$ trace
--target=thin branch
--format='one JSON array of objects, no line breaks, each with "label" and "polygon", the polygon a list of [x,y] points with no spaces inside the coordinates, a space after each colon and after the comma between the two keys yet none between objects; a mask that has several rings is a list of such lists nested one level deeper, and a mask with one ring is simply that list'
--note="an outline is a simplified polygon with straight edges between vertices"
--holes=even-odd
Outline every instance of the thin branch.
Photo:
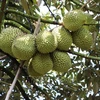
[{"label": "thin branch", "polygon": [[0,31],[1,33],[2,21],[2,20],[4,16],[4,12],[6,5],[6,0],[2,0],[1,8],[0,11],[1,9],[0,14]]},{"label": "thin branch", "polygon": [[34,31],[34,32],[35,37],[38,33],[40,29],[40,23],[41,19],[39,18],[37,23],[36,26],[35,30]]},{"label": "thin branch", "polygon": [[27,25],[17,20],[11,18],[5,17],[5,20],[10,20],[15,22],[21,25],[27,29],[30,30],[30,26]]},{"label": "thin branch", "polygon": [[50,9],[46,1],[47,0],[43,0],[49,11],[56,21],[56,18],[52,11]]},{"label": "thin branch", "polygon": [[91,0],[89,0],[83,5],[82,6],[80,9],[83,9],[86,5],[87,7],[88,2],[89,4]]},{"label": "thin branch", "polygon": [[30,34],[30,31],[28,30],[20,24],[14,21],[10,20],[4,20],[4,24],[15,26],[22,30],[23,31]]},{"label": "thin branch", "polygon": [[[41,17],[37,17],[26,14],[22,12],[10,9],[9,9],[5,11],[7,12],[5,13],[13,13],[26,17],[36,21],[39,21],[37,20]],[[51,24],[58,25],[62,25],[63,27],[63,23],[60,23],[55,21],[45,20],[41,18],[41,22]],[[12,22],[6,22],[6,21],[4,22],[9,24],[12,23],[13,26],[14,24],[13,23],[14,21],[9,20]],[[97,24],[83,24],[86,25],[99,25]],[[16,23],[15,25],[17,26]],[[18,24],[18,26],[19,26],[19,25]],[[23,28],[23,30],[24,30],[24,29]]]},{"label": "thin branch", "polygon": [[[30,100],[27,94],[26,94],[19,81],[17,79],[16,85],[24,98],[27,100]],[[15,76],[14,75],[14,74],[2,66],[0,66],[1,71],[5,72],[9,77],[13,80]]]},{"label": "thin branch", "polygon": [[19,74],[21,70],[21,67],[23,67],[24,62],[22,62],[19,67],[15,77],[9,90],[7,93],[5,100],[9,100],[11,94],[13,89],[14,88],[18,78]]},{"label": "thin branch", "polygon": [[[14,13],[28,18],[38,21],[39,17],[32,16],[19,11],[14,10],[10,9],[9,9],[5,11],[7,12],[5,13]],[[45,23],[58,25],[62,25],[63,24],[55,21],[45,20],[41,18],[41,22]]]},{"label": "thin branch", "polygon": [[100,61],[100,57],[91,56],[87,55],[77,52],[70,50],[67,52],[69,53],[83,57],[89,59],[96,60]]},{"label": "thin branch", "polygon": [[[86,9],[96,13],[100,13],[100,11],[96,10],[92,8],[85,7]],[[76,0],[72,0],[72,2],[81,7],[82,7],[83,4],[78,3]]]},{"label": "thin branch", "polygon": [[92,25],[100,25],[99,23],[95,23],[97,24],[83,24],[87,26]]},{"label": "thin branch", "polygon": [[0,56],[0,60],[4,59],[8,56],[6,55],[2,56]]}]

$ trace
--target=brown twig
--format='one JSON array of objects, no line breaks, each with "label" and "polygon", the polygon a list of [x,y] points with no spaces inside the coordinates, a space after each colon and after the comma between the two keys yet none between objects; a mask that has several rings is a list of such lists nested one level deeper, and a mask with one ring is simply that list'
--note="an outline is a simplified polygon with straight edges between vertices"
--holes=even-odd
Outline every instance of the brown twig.
[{"label": "brown twig", "polygon": [[22,67],[23,67],[24,63],[24,60],[20,65],[17,72],[15,77],[13,81],[9,90],[7,93],[5,100],[9,100],[11,94],[14,87],[16,83],[20,72]]},{"label": "brown twig", "polygon": [[91,0],[89,0],[79,9],[83,9],[88,3],[90,3]]},{"label": "brown twig", "polygon": [[40,23],[41,19],[39,18],[34,31],[34,33],[35,37],[38,33],[40,29]]},{"label": "brown twig", "polygon": [[[16,85],[18,88],[21,94],[26,100],[30,100],[27,93],[26,94],[20,82],[18,81],[20,80],[17,80]],[[10,71],[2,66],[0,66],[0,70],[6,73],[11,79],[12,81],[14,79],[15,75]],[[17,64],[17,63],[16,62],[16,64]],[[11,86],[11,85],[10,84],[10,86]]]},{"label": "brown twig", "polygon": [[1,55],[0,60],[7,58],[6,57],[8,56],[6,55],[2,56]]}]

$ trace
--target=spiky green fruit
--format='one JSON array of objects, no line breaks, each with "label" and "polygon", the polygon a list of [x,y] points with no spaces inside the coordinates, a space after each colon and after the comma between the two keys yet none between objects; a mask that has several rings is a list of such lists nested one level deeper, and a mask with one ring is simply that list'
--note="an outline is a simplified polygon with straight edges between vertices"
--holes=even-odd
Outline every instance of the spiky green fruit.
[{"label": "spiky green fruit", "polygon": [[36,45],[39,52],[43,53],[47,53],[51,52],[55,50],[57,46],[57,40],[54,35],[50,32],[45,30],[45,31],[40,32],[37,36],[36,39]]},{"label": "spiky green fruit", "polygon": [[93,43],[93,40],[92,35],[88,29],[84,27],[82,27],[82,28],[72,34],[73,42],[76,46],[81,48],[83,50],[89,50],[91,47]]},{"label": "spiky green fruit", "polygon": [[0,38],[0,49],[5,52],[11,55],[12,57],[13,55],[11,48],[13,41],[16,37],[24,34],[20,29],[13,27],[10,27],[6,28],[1,31]]},{"label": "spiky green fruit", "polygon": [[54,51],[53,54],[52,58],[54,66],[53,67],[54,70],[58,72],[67,72],[69,68],[71,68],[72,65],[71,60],[68,54],[64,52],[58,51]]},{"label": "spiky green fruit", "polygon": [[27,60],[31,58],[35,53],[36,52],[35,41],[35,37],[31,34],[26,34],[23,36],[17,37],[13,42],[12,47],[12,51],[14,56],[19,59],[22,60]]},{"label": "spiky green fruit", "polygon": [[82,26],[85,22],[86,18],[86,16],[82,10],[73,10],[71,11],[70,11],[65,15],[63,19],[63,23],[65,27],[66,28],[71,31],[75,31],[82,27]]},{"label": "spiky green fruit", "polygon": [[85,24],[88,24],[86,25],[87,29],[89,29],[90,32],[94,32],[97,31],[96,24],[95,26],[96,22],[94,18],[93,20],[93,18],[90,14],[86,13],[85,16],[86,14],[86,19]]},{"label": "spiky green fruit", "polygon": [[72,40],[72,36],[71,35],[64,27],[60,26],[58,27],[56,27],[52,32],[57,38],[58,46],[56,47],[60,50],[68,50],[69,48],[70,46],[71,48]]},{"label": "spiky green fruit", "polygon": [[34,70],[32,65],[29,65],[27,68],[28,73],[31,77],[35,77],[44,76],[42,74],[38,73]]},{"label": "spiky green fruit", "polygon": [[49,54],[46,54],[38,53],[33,57],[32,62],[32,64],[33,68],[36,72],[41,74],[45,74],[52,69],[53,65],[53,63],[51,59]]}]

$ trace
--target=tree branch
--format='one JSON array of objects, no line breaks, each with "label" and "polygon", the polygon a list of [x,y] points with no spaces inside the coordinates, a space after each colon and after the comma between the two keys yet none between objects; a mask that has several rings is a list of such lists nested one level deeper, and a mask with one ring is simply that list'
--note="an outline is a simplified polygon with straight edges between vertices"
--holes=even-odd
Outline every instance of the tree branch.
[{"label": "tree branch", "polygon": [[8,56],[6,55],[2,56],[0,56],[0,60],[4,59]]},{"label": "tree branch", "polygon": [[[9,9],[5,11],[7,12],[5,13],[13,13],[26,17],[36,21],[39,21],[37,20],[41,17],[37,17],[26,14],[22,12],[10,9]],[[41,18],[41,22],[50,24],[61,25],[63,26],[63,23],[61,23],[54,21],[45,20]],[[19,26],[20,26],[21,25],[17,25],[14,21],[10,20],[12,22],[7,21],[9,22],[5,21],[5,23],[14,25]],[[97,24],[83,24],[86,25],[99,25]],[[22,30],[24,30],[23,27]],[[21,27],[19,27],[19,28],[20,28]],[[27,33],[27,30],[26,31]]]},{"label": "tree branch", "polygon": [[49,11],[56,21],[56,17],[55,16],[50,9],[46,1],[47,0],[43,0]]},{"label": "tree branch", "polygon": [[84,9],[82,8],[86,7],[87,4],[90,3],[91,0],[89,0],[83,5],[82,6],[80,9]]},{"label": "tree branch", "polygon": [[4,24],[15,26],[22,30],[23,31],[30,34],[30,31],[28,30],[20,24],[14,21],[10,20],[4,20]]},{"label": "tree branch", "polygon": [[1,8],[0,15],[0,31],[1,33],[2,21],[2,20],[4,16],[4,12],[6,5],[6,0],[2,0]]},{"label": "tree branch", "polygon": [[11,94],[13,89],[15,86],[17,80],[20,72],[21,70],[20,66],[19,68],[14,79],[12,84],[8,92],[7,93],[5,100],[9,100]]},{"label": "tree branch", "polygon": [[41,24],[40,23],[41,19],[39,18],[34,31],[34,33],[35,37],[38,33],[40,29]]},{"label": "tree branch", "polygon": [[70,50],[69,49],[68,53],[74,54],[88,59],[96,60],[100,61],[100,57],[96,57],[87,55],[77,52]]},{"label": "tree branch", "polygon": [[17,20],[10,18],[6,17],[5,20],[10,20],[15,22],[21,25],[27,29],[28,30],[30,30],[30,27],[28,25],[24,24],[21,22]]},{"label": "tree branch", "polygon": [[[95,10],[92,8],[85,7],[86,9],[92,11],[93,12],[100,13],[100,11],[96,10]],[[78,3],[76,0],[72,0],[72,2],[81,7],[82,7],[82,4]]]},{"label": "tree branch", "polygon": [[[26,94],[19,81],[17,79],[16,85],[22,94],[22,95],[26,100],[30,100],[27,94]],[[13,80],[15,76],[14,77],[14,73],[13,75],[9,70],[7,70],[2,66],[0,66],[1,71],[5,72],[8,76],[10,76],[12,80]]]},{"label": "tree branch", "polygon": [[5,100],[9,100],[11,94],[13,89],[14,88],[16,83],[21,70],[21,66],[22,68],[24,64],[24,60],[20,65],[17,72],[15,77],[9,90],[7,93]]},{"label": "tree branch", "polygon": [[[9,9],[5,11],[7,12],[5,13],[14,13],[28,18],[38,21],[39,17],[32,16],[19,11],[14,10],[10,9]],[[62,23],[57,23],[59,22],[53,21],[45,20],[41,18],[41,22],[45,23],[58,25],[62,25]]]}]

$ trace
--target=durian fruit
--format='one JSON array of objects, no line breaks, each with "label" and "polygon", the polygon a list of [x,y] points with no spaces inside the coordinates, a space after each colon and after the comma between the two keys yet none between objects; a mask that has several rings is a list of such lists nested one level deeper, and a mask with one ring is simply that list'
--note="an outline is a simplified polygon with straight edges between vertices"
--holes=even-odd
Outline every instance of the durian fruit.
[{"label": "durian fruit", "polygon": [[70,46],[71,48],[72,41],[72,37],[70,33],[63,27],[61,26],[59,26],[55,28],[52,32],[57,38],[58,46],[56,47],[60,50],[68,50],[69,48]]},{"label": "durian fruit", "polygon": [[81,48],[83,50],[89,50],[91,47],[93,43],[93,39],[92,35],[89,30],[85,27],[80,28],[78,31],[77,31],[72,34],[73,42],[76,46]]},{"label": "durian fruit", "polygon": [[90,14],[86,13],[85,16],[86,14],[86,19],[85,24],[89,24],[90,25],[86,25],[87,29],[89,29],[90,32],[94,32],[97,31],[96,25],[94,24],[96,24],[96,20],[94,19],[93,18]]},{"label": "durian fruit", "polygon": [[6,53],[10,54],[12,57],[13,55],[11,48],[13,41],[17,36],[20,36],[24,34],[20,29],[13,27],[9,27],[7,28],[6,28],[1,31],[0,38],[0,49]]},{"label": "durian fruit", "polygon": [[41,74],[36,72],[33,67],[31,63],[27,68],[28,74],[32,77],[39,77],[44,75]]},{"label": "durian fruit", "polygon": [[52,60],[51,59],[49,54],[43,54],[38,52],[38,54],[37,52],[35,56],[33,56],[32,60],[32,64],[33,68],[37,73],[41,74],[45,74],[49,71],[52,70],[53,64]]},{"label": "durian fruit", "polygon": [[12,48],[13,55],[17,58],[21,60],[27,60],[31,58],[35,53],[36,52],[35,41],[35,36],[31,34],[26,34],[23,36],[18,37],[13,41]]},{"label": "durian fruit", "polygon": [[57,47],[57,41],[56,37],[50,32],[45,30],[41,32],[36,36],[36,45],[39,52],[44,53],[48,53],[54,51]]},{"label": "durian fruit", "polygon": [[55,50],[52,55],[53,65],[53,69],[58,72],[67,72],[68,70],[69,69],[70,69],[72,65],[71,60],[69,56],[66,52],[63,52]]},{"label": "durian fruit", "polygon": [[82,10],[71,10],[73,11],[69,11],[64,17],[63,20],[63,24],[65,27],[67,29],[71,31],[75,31],[82,27],[82,26],[85,22],[86,18],[86,16]]}]

